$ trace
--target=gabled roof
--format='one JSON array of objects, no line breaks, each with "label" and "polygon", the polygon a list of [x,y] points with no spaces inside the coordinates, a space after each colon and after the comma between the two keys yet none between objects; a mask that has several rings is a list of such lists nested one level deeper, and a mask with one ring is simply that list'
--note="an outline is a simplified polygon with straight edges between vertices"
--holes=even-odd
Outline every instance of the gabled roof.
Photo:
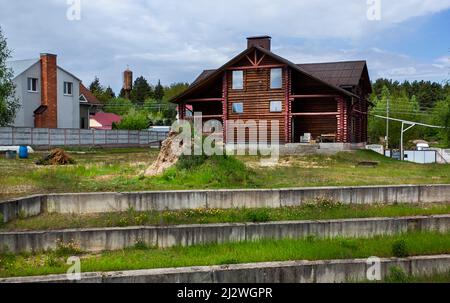
[{"label": "gabled roof", "polygon": [[174,102],[178,99],[181,98],[206,82],[219,74],[255,48],[265,54],[271,56],[289,66],[293,69],[306,75],[342,93],[353,97],[360,98],[340,86],[354,86],[358,85],[365,69],[367,70],[366,61],[354,61],[338,62],[324,63],[302,64],[295,64],[263,48],[257,46],[248,49],[241,53],[217,70],[204,70],[184,93],[177,96],[169,101]]},{"label": "gabled roof", "polygon": [[81,82],[80,85],[80,89],[79,87],[80,92],[80,96],[83,95],[89,105],[102,105],[102,103],[92,94],[90,90],[85,87]]},{"label": "gabled roof", "polygon": [[13,78],[16,78],[24,72],[40,61],[40,59],[27,59],[25,60],[7,61],[6,63],[6,67],[12,70],[13,74]]},{"label": "gabled roof", "polygon": [[[41,59],[24,59],[26,60],[21,60],[7,61],[6,63],[6,67],[11,69],[13,73],[13,79],[16,78],[36,64],[39,63]],[[57,65],[57,68],[73,77],[78,80],[81,81],[78,77],[73,74],[69,72],[65,69]]]}]

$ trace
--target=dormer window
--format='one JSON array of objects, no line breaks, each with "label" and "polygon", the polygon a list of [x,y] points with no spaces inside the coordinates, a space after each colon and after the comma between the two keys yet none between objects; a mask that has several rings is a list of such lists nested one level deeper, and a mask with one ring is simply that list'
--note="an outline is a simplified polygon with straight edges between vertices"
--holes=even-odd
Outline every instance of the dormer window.
[{"label": "dormer window", "polygon": [[280,68],[273,68],[271,69],[270,78],[270,88],[273,89],[281,89],[282,87],[282,69]]},{"label": "dormer window", "polygon": [[234,90],[243,89],[244,85],[244,73],[241,69],[240,71],[233,71],[232,74],[232,89]]},{"label": "dormer window", "polygon": [[38,92],[38,79],[36,78],[28,78],[27,84],[27,88],[28,92]]},{"label": "dormer window", "polygon": [[73,94],[73,83],[71,82],[64,82],[64,95],[68,96],[72,96]]}]

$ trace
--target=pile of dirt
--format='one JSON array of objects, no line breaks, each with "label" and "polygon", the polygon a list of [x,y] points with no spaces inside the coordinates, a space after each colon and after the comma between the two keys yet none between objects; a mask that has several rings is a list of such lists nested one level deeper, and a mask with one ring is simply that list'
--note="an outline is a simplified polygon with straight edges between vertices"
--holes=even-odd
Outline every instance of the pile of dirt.
[{"label": "pile of dirt", "polygon": [[50,151],[50,154],[47,155],[36,162],[37,165],[65,165],[74,164],[76,163],[74,159],[63,150],[63,149],[58,148]]},{"label": "pile of dirt", "polygon": [[[145,171],[145,177],[151,177],[159,175],[165,172],[169,168],[176,164],[179,158],[181,151],[183,147],[182,143],[175,143],[174,140],[178,134],[173,132],[169,134],[167,139],[162,143],[161,150],[156,161]],[[177,146],[174,145],[177,144]]]}]

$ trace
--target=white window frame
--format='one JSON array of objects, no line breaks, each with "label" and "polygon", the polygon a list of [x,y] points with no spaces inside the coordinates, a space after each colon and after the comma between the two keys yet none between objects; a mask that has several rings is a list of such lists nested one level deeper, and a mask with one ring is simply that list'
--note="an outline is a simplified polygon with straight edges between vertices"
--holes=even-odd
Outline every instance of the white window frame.
[{"label": "white window frame", "polygon": [[[27,80],[27,91],[31,93],[37,93],[38,91],[38,78],[28,77]],[[33,84],[35,84],[35,90],[33,90]]]},{"label": "white window frame", "polygon": [[[273,113],[281,113],[283,110],[283,102],[278,100],[272,100],[274,101],[270,101],[270,112]],[[273,107],[273,104],[277,104],[276,106],[274,105]],[[279,107],[278,105],[279,103]]]},{"label": "white window frame", "polygon": [[[63,92],[65,96],[73,96],[73,82],[64,82],[64,85]],[[70,94],[69,91],[69,87],[70,89]]]},{"label": "white window frame", "polygon": [[[232,105],[232,110],[233,114],[243,114],[244,112],[244,103],[242,102],[233,102]],[[235,110],[235,105],[241,105],[242,107],[242,111],[239,112]]]},{"label": "white window frame", "polygon": [[[243,90],[244,88],[244,71],[242,70],[236,70],[232,71],[232,89],[235,90]],[[240,85],[235,86],[235,79],[236,79],[235,75],[238,74],[238,73],[242,75],[241,79],[243,80],[239,83]]]},{"label": "white window frame", "polygon": [[[281,89],[283,86],[283,69],[281,68],[271,68],[270,73],[270,89]],[[280,81],[279,86],[274,86],[273,80],[274,80],[273,74],[275,71],[279,71],[280,73]]]}]

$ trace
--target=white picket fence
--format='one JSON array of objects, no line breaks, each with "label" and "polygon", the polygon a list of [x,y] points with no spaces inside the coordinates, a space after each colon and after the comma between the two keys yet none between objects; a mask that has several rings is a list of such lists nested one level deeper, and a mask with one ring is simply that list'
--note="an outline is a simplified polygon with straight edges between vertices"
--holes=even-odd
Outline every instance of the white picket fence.
[{"label": "white picket fence", "polygon": [[118,130],[97,130],[93,129],[89,130],[79,129],[59,129],[37,128],[24,128],[6,127],[0,129],[0,146],[7,146],[26,145],[39,147],[72,146],[144,146],[152,145],[156,147],[159,143],[167,138],[168,132],[145,130],[140,131]]}]

